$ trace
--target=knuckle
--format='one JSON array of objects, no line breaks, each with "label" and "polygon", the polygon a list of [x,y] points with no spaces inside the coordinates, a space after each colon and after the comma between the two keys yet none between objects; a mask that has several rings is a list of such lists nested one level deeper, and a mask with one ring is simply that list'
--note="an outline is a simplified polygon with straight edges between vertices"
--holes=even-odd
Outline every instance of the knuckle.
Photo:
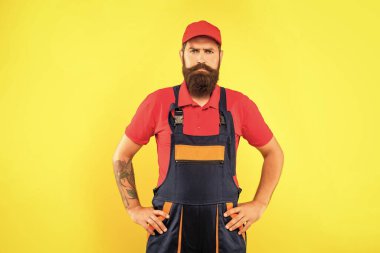
[{"label": "knuckle", "polygon": [[153,223],[155,224],[153,225],[156,230],[160,232],[161,232],[161,230],[157,223]]},{"label": "knuckle", "polygon": [[156,230],[158,227],[156,223],[153,223],[152,225]]},{"label": "knuckle", "polygon": [[165,225],[161,222],[160,225],[161,229],[165,231],[166,231],[166,229]]}]

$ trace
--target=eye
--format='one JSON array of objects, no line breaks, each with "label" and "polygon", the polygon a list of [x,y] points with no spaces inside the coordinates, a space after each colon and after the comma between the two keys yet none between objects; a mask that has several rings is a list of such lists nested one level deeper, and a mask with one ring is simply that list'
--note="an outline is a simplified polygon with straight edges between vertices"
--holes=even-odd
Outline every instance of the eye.
[{"label": "eye", "polygon": [[214,52],[210,50],[206,50],[207,53],[212,53]]}]

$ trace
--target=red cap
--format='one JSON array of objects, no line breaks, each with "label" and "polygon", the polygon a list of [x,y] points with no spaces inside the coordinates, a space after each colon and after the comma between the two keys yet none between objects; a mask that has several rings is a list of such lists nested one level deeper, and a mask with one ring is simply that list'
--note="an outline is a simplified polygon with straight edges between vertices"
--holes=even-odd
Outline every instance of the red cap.
[{"label": "red cap", "polygon": [[199,20],[201,21],[191,23],[187,26],[182,39],[182,43],[183,43],[194,37],[201,35],[205,35],[210,37],[214,39],[218,43],[221,45],[221,34],[219,29],[215,26],[208,22],[204,20]]}]

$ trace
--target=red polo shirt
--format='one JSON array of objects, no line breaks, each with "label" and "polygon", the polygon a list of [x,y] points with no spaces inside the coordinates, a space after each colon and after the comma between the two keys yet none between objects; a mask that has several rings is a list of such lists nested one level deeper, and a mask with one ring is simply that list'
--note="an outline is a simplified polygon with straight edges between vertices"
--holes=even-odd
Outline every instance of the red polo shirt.
[{"label": "red polo shirt", "polygon": [[[149,141],[151,136],[155,135],[157,145],[159,172],[157,187],[164,181],[168,169],[170,157],[170,144],[171,130],[168,121],[168,115],[170,104],[175,102],[175,97],[172,87],[165,87],[148,94],[139,106],[129,125],[125,128],[125,134],[134,142],[141,145],[146,145]],[[261,146],[269,142],[274,135],[264,120],[256,104],[247,96],[240,92],[226,88],[227,111],[231,111],[234,120],[235,138],[235,146],[237,152],[240,136],[247,140],[249,144],[255,147]],[[206,135],[214,135],[219,133],[219,103],[220,87],[217,83],[208,102],[202,107],[192,100],[187,88],[185,81],[183,81],[180,88],[178,105],[183,107],[184,118],[183,123],[183,130],[184,134],[203,136]],[[237,179],[235,175],[234,180],[237,186],[239,186]]]}]

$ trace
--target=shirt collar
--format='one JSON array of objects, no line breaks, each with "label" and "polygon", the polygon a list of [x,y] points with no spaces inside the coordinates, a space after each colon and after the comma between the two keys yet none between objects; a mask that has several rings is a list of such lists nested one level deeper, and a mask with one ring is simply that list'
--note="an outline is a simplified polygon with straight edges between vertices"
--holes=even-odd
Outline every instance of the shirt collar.
[{"label": "shirt collar", "polygon": [[[192,98],[188,90],[185,79],[180,85],[178,105],[179,107],[189,105],[195,106],[199,106]],[[211,96],[209,100],[201,109],[205,109],[209,107],[212,107],[219,110],[220,87],[217,83],[214,89],[211,94]]]}]

